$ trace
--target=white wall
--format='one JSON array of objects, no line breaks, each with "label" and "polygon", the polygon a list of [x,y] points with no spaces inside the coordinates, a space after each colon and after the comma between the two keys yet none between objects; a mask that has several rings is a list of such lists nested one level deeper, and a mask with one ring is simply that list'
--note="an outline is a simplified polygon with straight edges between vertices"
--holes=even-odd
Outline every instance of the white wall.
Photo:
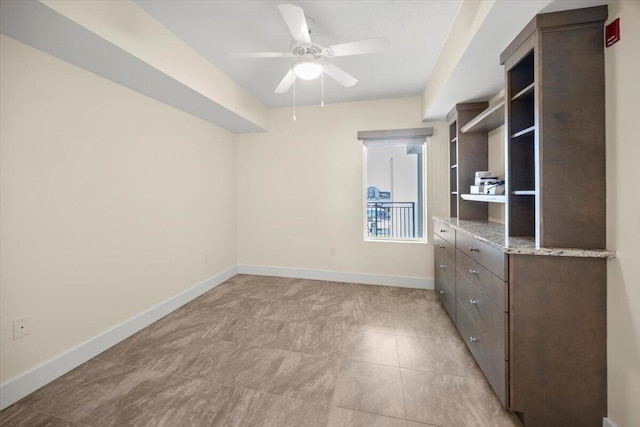
[{"label": "white wall", "polygon": [[[238,264],[254,265],[427,278],[433,278],[433,244],[374,242],[364,242],[363,237],[363,163],[362,142],[357,139],[357,131],[435,126],[435,134],[429,143],[427,170],[436,169],[433,176],[446,176],[447,150],[447,125],[443,122],[426,124],[421,122],[421,97],[406,98],[313,106],[298,108],[296,121],[292,121],[292,112],[290,108],[272,109],[268,133],[235,135],[238,145]],[[434,193],[436,203],[428,203],[428,218],[433,214],[446,215],[447,190],[443,188]],[[330,255],[330,248],[335,248],[335,256]]]},{"label": "white wall", "polygon": [[[0,152],[1,156],[0,313],[0,382],[4,382],[56,356],[206,279],[236,265],[235,143],[231,133],[1,35],[0,42]],[[12,320],[25,315],[31,316],[32,334],[12,341]]]},{"label": "white wall", "polygon": [[608,263],[608,416],[620,427],[640,426],[640,336],[640,201],[638,185],[638,163],[640,159],[640,139],[638,132],[638,104],[640,97],[640,1],[611,1],[609,8],[609,22],[620,16],[621,21],[621,40],[605,50],[606,65],[607,149],[607,247],[617,251],[619,257]]}]

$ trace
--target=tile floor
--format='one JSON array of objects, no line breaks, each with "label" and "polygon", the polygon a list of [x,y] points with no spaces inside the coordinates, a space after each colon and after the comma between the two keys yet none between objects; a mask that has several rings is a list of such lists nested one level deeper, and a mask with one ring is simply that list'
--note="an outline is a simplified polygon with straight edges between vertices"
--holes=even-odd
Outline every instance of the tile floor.
[{"label": "tile floor", "polygon": [[328,426],[332,427],[519,426],[518,420],[502,408],[432,291],[283,278],[238,275],[183,307],[1,412],[0,426]]}]

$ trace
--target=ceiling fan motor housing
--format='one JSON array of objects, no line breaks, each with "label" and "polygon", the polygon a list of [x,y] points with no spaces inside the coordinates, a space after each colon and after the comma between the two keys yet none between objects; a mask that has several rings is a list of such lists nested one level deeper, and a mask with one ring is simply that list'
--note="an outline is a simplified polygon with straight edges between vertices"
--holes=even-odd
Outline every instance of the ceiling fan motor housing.
[{"label": "ceiling fan motor housing", "polygon": [[292,54],[303,59],[311,59],[323,56],[323,48],[318,45],[313,43],[309,44],[296,43],[292,49]]}]

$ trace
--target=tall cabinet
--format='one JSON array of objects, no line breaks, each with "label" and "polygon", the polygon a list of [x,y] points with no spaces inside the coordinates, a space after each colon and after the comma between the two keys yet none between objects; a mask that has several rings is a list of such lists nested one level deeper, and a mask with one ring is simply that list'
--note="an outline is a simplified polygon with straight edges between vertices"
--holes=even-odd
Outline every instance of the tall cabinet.
[{"label": "tall cabinet", "polygon": [[[606,296],[607,260],[616,254],[606,249],[605,139],[603,26],[607,16],[607,6],[596,7],[537,15],[503,52],[500,59],[505,68],[506,225],[489,222],[483,210],[468,209],[457,196],[451,198],[451,218],[434,218],[436,290],[462,337],[503,405],[518,415],[527,427],[577,426],[600,426],[607,413]],[[476,157],[486,152],[486,134],[477,133],[477,149],[464,151],[461,141],[474,133],[459,133],[462,114],[469,104],[457,104],[450,118],[451,144],[456,143],[457,191],[461,191],[463,164],[482,171],[485,159]]]},{"label": "tall cabinet", "polygon": [[509,236],[525,236],[534,238],[539,247],[601,248],[605,247],[606,213],[605,184],[605,129],[603,23],[607,15],[607,8],[603,6],[556,13],[538,15],[505,50],[500,58],[505,67],[507,110],[506,132],[507,136],[506,151],[507,158],[506,187],[508,199],[506,216]]}]

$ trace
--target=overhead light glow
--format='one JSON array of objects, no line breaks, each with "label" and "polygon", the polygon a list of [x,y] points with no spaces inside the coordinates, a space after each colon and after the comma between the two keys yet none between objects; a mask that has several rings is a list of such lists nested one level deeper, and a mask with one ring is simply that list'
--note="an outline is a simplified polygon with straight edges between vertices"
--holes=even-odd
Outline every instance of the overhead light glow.
[{"label": "overhead light glow", "polygon": [[323,68],[321,64],[317,62],[309,61],[302,61],[297,63],[293,66],[293,70],[297,77],[306,80],[311,80],[317,78],[322,72]]}]

